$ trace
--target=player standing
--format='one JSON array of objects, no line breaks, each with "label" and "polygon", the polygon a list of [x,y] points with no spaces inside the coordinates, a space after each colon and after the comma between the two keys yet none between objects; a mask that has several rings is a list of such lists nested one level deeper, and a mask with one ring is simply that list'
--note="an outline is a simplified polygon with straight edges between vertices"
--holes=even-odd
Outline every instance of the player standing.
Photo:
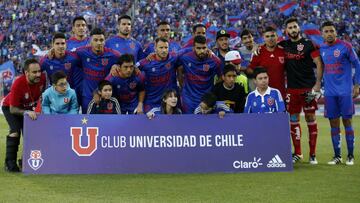
[{"label": "player standing", "polygon": [[87,35],[88,28],[87,27],[87,23],[84,17],[80,16],[73,18],[72,29],[73,36],[71,38],[66,41],[67,47],[67,49],[65,50],[71,51],[75,51],[76,49],[77,48],[88,45],[90,41],[90,39]]},{"label": "player standing", "polygon": [[[324,86],[325,90],[324,94],[325,98],[325,116],[329,119],[331,130],[331,135],[334,152],[335,154],[332,160],[327,163],[333,165],[342,163],[341,152],[340,121],[341,116],[345,130],[347,147],[348,151],[346,165],[354,165],[354,130],[352,126],[352,117],[354,113],[354,106],[353,99],[359,95],[360,73],[360,61],[350,43],[337,39],[337,34],[334,23],[330,21],[327,21],[322,24],[321,28],[325,43],[320,46],[320,51],[324,64]],[[354,78],[355,84],[353,87],[352,72],[352,67],[355,67],[355,76]]]}]

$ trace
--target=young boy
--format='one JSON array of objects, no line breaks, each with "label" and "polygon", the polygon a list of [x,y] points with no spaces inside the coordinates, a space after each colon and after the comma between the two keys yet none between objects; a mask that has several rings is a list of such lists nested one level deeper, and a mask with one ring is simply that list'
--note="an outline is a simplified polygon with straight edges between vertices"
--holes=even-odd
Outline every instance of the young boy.
[{"label": "young boy", "polygon": [[274,88],[268,86],[269,82],[269,78],[266,69],[262,67],[258,67],[254,69],[254,74],[256,89],[249,94],[246,101],[244,113],[266,113],[281,112],[285,112],[285,105],[281,95],[280,91]]},{"label": "young boy", "polygon": [[67,81],[67,75],[62,71],[58,71],[51,75],[52,86],[47,89],[42,95],[42,114],[77,114],[79,110],[76,94],[75,90],[71,89]]},{"label": "young boy", "polygon": [[195,109],[194,114],[218,114],[220,118],[223,118],[225,115],[225,113],[232,113],[232,111],[228,106],[223,103],[225,102],[217,101],[217,100],[216,96],[212,93],[208,92],[210,93],[206,93],[202,96],[201,101],[198,107]]},{"label": "young boy", "polygon": [[121,114],[120,106],[116,98],[112,97],[112,85],[109,81],[105,80],[101,80],[98,86],[98,94],[100,97],[100,102],[95,102],[94,98],[89,104],[87,114]]},{"label": "young boy", "polygon": [[217,98],[218,101],[222,101],[228,106],[236,113],[241,113],[243,112],[246,99],[246,95],[244,87],[240,84],[236,82],[237,75],[236,71],[236,67],[230,64],[228,64],[224,66],[222,78],[222,82],[217,83],[214,87],[212,91]]}]

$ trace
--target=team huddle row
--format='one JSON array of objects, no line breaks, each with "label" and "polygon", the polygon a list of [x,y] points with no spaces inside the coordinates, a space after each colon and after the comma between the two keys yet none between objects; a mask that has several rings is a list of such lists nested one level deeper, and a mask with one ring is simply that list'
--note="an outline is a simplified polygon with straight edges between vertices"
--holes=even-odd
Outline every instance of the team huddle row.
[{"label": "team huddle row", "polygon": [[[319,49],[311,41],[301,36],[297,19],[291,18],[284,23],[289,39],[279,42],[275,29],[271,27],[265,28],[263,34],[265,44],[260,46],[255,44],[250,31],[244,29],[240,36],[244,45],[238,50],[229,50],[229,35],[226,30],[218,31],[216,37],[217,48],[211,52],[208,47],[208,41],[205,36],[206,29],[204,25],[198,24],[193,27],[193,37],[189,44],[182,48],[175,42],[170,40],[170,25],[164,21],[160,23],[157,30],[158,38],[143,51],[140,44],[131,37],[131,17],[123,16],[118,19],[119,34],[106,40],[103,30],[97,27],[91,31],[89,39],[86,35],[86,20],[80,16],[73,21],[73,37],[66,41],[64,33],[54,33],[52,50],[38,62],[35,58],[26,60],[24,66],[24,74],[15,80],[10,93],[4,100],[3,111],[11,130],[7,139],[7,151],[5,165],[8,171],[16,171],[20,170],[16,162],[16,154],[23,122],[23,115],[28,114],[32,119],[36,119],[35,107],[42,95],[41,104],[42,112],[47,114],[70,113],[77,113],[80,105],[83,113],[104,113],[141,114],[145,112],[150,119],[157,114],[167,114],[194,113],[199,114],[218,113],[221,118],[228,112],[266,113],[288,111],[290,115],[291,135],[294,146],[293,163],[299,162],[303,157],[300,144],[301,133],[299,112],[304,111],[309,133],[309,164],[317,164],[316,153],[317,127],[315,113],[317,106],[316,93],[320,91],[322,79],[324,83],[325,112],[330,121],[335,156],[328,164],[338,164],[342,162],[339,144],[340,140],[340,127],[339,118],[343,117],[348,147],[348,158],[346,163],[351,166],[354,162],[353,150],[354,134],[351,121],[354,111],[353,97],[359,96],[360,66],[359,60],[350,44],[336,38],[335,24],[326,21],[321,27],[325,42]],[[352,66],[355,67],[355,76],[352,80]],[[47,81],[52,85],[46,90]],[[284,102],[282,98],[286,98],[286,110]]]}]

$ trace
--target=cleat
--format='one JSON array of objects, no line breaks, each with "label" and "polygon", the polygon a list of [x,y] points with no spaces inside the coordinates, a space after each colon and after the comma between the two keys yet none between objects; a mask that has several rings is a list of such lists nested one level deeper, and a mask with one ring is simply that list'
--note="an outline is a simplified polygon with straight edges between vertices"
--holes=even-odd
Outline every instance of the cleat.
[{"label": "cleat", "polygon": [[348,155],[346,162],[346,165],[350,166],[354,165],[354,156],[352,155]]},{"label": "cleat", "polygon": [[16,162],[16,160],[7,160],[5,163],[5,171],[10,172],[20,172],[20,170]]},{"label": "cleat", "polygon": [[333,157],[333,159],[327,163],[330,165],[335,165],[343,163],[342,162],[342,158],[340,157]]},{"label": "cleat", "polygon": [[309,159],[309,164],[313,165],[317,165],[318,163],[318,162],[315,155],[311,155]]},{"label": "cleat", "polygon": [[303,159],[303,155],[293,154],[292,157],[293,163],[295,163],[299,162]]}]

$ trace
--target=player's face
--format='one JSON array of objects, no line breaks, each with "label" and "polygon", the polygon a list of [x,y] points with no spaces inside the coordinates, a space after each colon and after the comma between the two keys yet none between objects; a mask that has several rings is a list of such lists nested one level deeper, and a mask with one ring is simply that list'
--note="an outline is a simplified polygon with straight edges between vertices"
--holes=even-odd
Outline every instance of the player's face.
[{"label": "player's face", "polygon": [[253,47],[254,43],[254,40],[252,35],[250,34],[248,35],[243,35],[241,38],[243,44],[247,47]]},{"label": "player's face", "polygon": [[224,83],[223,84],[228,88],[232,88],[234,86],[237,75],[235,71],[230,71],[228,72],[224,75],[222,77]]},{"label": "player's face", "polygon": [[205,59],[207,57],[207,53],[209,52],[207,52],[208,48],[207,50],[207,46],[206,44],[196,43],[195,43],[193,48],[195,53],[197,57],[201,59]]},{"label": "player's face", "polygon": [[170,39],[170,34],[171,30],[170,25],[160,25],[157,29],[157,36],[160,37],[167,38],[165,39]]},{"label": "player's face", "polygon": [[55,39],[53,43],[53,47],[55,51],[55,54],[59,55],[63,55],[65,54],[66,46],[66,40],[61,38],[56,38],[58,39]]},{"label": "player's face", "polygon": [[156,43],[156,50],[155,50],[158,57],[162,59],[163,59],[167,58],[169,51],[169,49],[168,42],[158,41],[160,42]]},{"label": "player's face", "polygon": [[268,87],[269,79],[268,74],[266,73],[261,73],[257,75],[255,79],[256,87],[260,89],[266,89]]},{"label": "player's face", "polygon": [[300,34],[300,28],[297,22],[292,22],[288,24],[287,24],[286,28],[286,32],[290,38],[294,39],[298,39]]},{"label": "player's face", "polygon": [[118,25],[119,32],[120,34],[125,36],[129,36],[131,32],[131,26],[132,28],[131,21],[132,20],[126,19],[121,19],[121,20]]},{"label": "player's face", "polygon": [[84,37],[87,31],[87,26],[85,21],[83,20],[76,20],[74,24],[72,30],[74,32],[75,36],[80,37],[80,38]]},{"label": "player's face", "polygon": [[112,86],[110,85],[107,85],[103,86],[103,87],[101,91],[99,91],[99,92],[101,96],[101,98],[106,99],[110,99],[112,95]]},{"label": "player's face", "polygon": [[132,62],[124,62],[120,67],[118,70],[119,75],[124,78],[128,78],[133,74],[134,70],[134,63]]},{"label": "player's face", "polygon": [[224,51],[229,49],[229,38],[225,36],[221,37],[216,40],[217,46],[219,49],[224,50]]},{"label": "player's face", "polygon": [[55,90],[61,94],[65,94],[66,93],[67,85],[68,85],[67,80],[66,78],[61,78],[63,79],[59,79],[55,85],[54,83]]},{"label": "player's face", "polygon": [[171,92],[168,96],[167,94],[167,98],[166,96],[163,100],[166,104],[167,105],[174,108],[175,106],[176,108],[178,99],[175,93],[173,92]]},{"label": "player's face", "polygon": [[267,47],[274,48],[277,44],[278,37],[276,32],[271,31],[269,32],[265,32],[263,35],[264,40]]},{"label": "player's face", "polygon": [[194,33],[194,36],[199,36],[200,35],[205,37],[206,35],[206,28],[202,27],[197,27]]},{"label": "player's face", "polygon": [[336,30],[334,26],[326,26],[322,28],[322,35],[326,42],[330,44],[331,44],[336,41],[337,34]]},{"label": "player's face", "polygon": [[30,64],[27,71],[25,71],[25,76],[26,74],[27,79],[30,84],[34,84],[40,82],[41,73],[41,69],[39,64],[37,63],[34,63]]},{"label": "player's face", "polygon": [[96,53],[100,53],[103,52],[105,43],[105,36],[101,34],[99,35],[93,35],[91,41],[92,50]]}]

